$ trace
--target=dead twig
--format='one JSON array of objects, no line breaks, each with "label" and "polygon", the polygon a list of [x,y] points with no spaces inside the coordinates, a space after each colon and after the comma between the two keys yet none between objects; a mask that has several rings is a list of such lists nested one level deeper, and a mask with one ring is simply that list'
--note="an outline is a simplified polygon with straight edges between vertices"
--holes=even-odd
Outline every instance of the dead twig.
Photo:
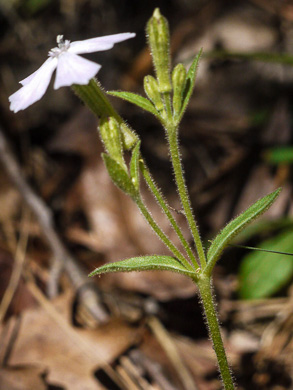
[{"label": "dead twig", "polygon": [[24,209],[24,215],[22,221],[21,233],[19,241],[16,248],[15,258],[14,265],[10,279],[6,290],[0,304],[0,324],[3,321],[9,306],[12,300],[15,293],[21,277],[25,260],[25,256],[28,239],[28,229],[26,229],[26,225],[29,219],[29,214],[27,209]]},{"label": "dead twig", "polygon": [[85,306],[98,322],[106,322],[108,319],[108,315],[105,310],[101,305],[99,301],[99,297],[96,291],[88,280],[86,273],[69,252],[68,252],[54,228],[53,216],[51,211],[44,202],[33,190],[22,175],[20,167],[10,150],[2,129],[0,126],[0,159],[10,179],[20,193],[23,199],[29,207],[35,216],[40,226],[52,253],[55,261],[59,263],[61,267],[65,269],[72,283],[77,290],[81,291],[80,298]]},{"label": "dead twig", "polygon": [[169,358],[174,367],[181,382],[186,390],[197,390],[197,387],[189,371],[183,362],[180,356],[175,344],[170,335],[160,322],[156,317],[150,317],[148,320],[148,324],[155,336]]}]

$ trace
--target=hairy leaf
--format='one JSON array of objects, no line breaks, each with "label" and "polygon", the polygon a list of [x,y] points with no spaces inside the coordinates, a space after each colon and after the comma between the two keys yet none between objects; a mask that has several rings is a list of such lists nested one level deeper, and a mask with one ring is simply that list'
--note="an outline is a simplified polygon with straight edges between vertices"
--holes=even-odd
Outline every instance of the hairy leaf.
[{"label": "hairy leaf", "polygon": [[194,276],[197,274],[189,270],[182,265],[177,259],[167,256],[154,255],[150,256],[136,257],[112,263],[106,264],[98,268],[88,275],[93,276],[104,273],[115,272],[123,272],[142,271],[146,271],[163,270],[180,273],[187,276]]},{"label": "hairy leaf", "polygon": [[107,93],[113,96],[118,97],[131,103],[136,105],[141,108],[151,113],[159,119],[160,119],[160,116],[154,105],[147,99],[137,94],[129,92],[117,91],[111,91]]},{"label": "hairy leaf", "polygon": [[193,91],[196,77],[199,60],[201,56],[202,52],[202,50],[200,50],[200,51],[196,56],[193,61],[187,73],[186,78],[186,82],[182,98],[182,106],[180,114],[178,120],[179,123],[186,109]]},{"label": "hairy leaf", "polygon": [[266,196],[260,199],[241,214],[229,223],[216,237],[213,241],[208,251],[207,258],[207,265],[206,272],[210,274],[216,262],[224,249],[238,233],[240,233],[245,227],[248,224],[265,212],[272,204],[275,201],[281,190],[282,189],[277,189],[277,190]]}]

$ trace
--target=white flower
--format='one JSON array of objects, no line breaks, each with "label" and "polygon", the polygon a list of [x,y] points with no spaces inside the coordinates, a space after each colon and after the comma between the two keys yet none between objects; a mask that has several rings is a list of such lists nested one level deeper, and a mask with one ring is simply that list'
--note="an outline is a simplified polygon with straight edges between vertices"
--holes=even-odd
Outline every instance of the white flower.
[{"label": "white flower", "polygon": [[49,57],[38,70],[20,82],[23,87],[9,97],[10,105],[10,110],[17,112],[26,108],[42,98],[47,89],[54,71],[56,68],[56,76],[54,84],[54,89],[75,84],[84,85],[88,84],[90,80],[95,76],[102,66],[79,56],[78,54],[82,54],[108,50],[112,48],[114,44],[128,39],[134,37],[136,33],[121,33],[107,36],[89,39],[82,41],[71,42],[68,40],[63,41],[63,35],[57,35],[57,42],[58,46],[50,50],[48,54]]}]

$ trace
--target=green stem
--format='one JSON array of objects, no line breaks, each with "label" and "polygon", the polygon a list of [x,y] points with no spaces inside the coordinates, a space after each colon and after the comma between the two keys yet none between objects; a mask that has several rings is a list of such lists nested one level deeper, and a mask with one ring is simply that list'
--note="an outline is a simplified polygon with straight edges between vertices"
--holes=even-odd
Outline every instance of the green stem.
[{"label": "green stem", "polygon": [[160,190],[157,186],[154,180],[149,171],[149,170],[144,161],[142,161],[140,165],[141,172],[153,195],[154,196],[169,220],[173,228],[180,240],[185,250],[193,264],[197,264],[197,262],[193,252],[192,252],[191,248],[186,240],[183,235],[175,219],[169,209],[168,205],[166,201],[162,195]]},{"label": "green stem", "polygon": [[212,293],[212,287],[210,278],[202,274],[201,275],[196,282],[199,289],[206,318],[209,332],[211,338],[213,343],[214,348],[217,358],[220,372],[224,386],[224,389],[229,390],[234,390],[234,386],[232,377],[230,369],[228,363],[222,339],[221,335],[216,311]]},{"label": "green stem", "polygon": [[178,249],[170,240],[161,229],[155,221],[147,209],[143,202],[141,198],[134,199],[134,200],[148,223],[152,228],[154,231],[162,241],[167,247],[181,263],[183,265],[189,270],[193,271],[194,273],[194,269],[185,258],[181,252]]},{"label": "green stem", "polygon": [[173,126],[169,125],[167,129],[167,135],[170,149],[170,153],[174,171],[176,183],[181,201],[185,214],[187,220],[193,237],[200,262],[202,269],[206,264],[206,259],[202,243],[200,238],[199,231],[196,225],[191,206],[189,197],[185,183],[183,171],[180,158],[178,140],[177,129]]}]

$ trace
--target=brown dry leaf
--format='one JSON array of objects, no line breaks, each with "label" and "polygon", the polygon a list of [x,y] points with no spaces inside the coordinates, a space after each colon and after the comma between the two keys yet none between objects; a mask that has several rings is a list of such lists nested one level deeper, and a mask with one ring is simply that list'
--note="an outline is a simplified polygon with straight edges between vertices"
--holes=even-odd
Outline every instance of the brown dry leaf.
[{"label": "brown dry leaf", "polygon": [[16,189],[12,186],[8,178],[3,169],[1,169],[0,174],[0,186],[1,190],[0,193],[0,205],[1,203],[0,212],[0,220],[4,225],[11,222],[19,210],[20,200],[20,196]]},{"label": "brown dry leaf", "polygon": [[[12,315],[18,314],[27,308],[32,306],[35,302],[22,279],[21,278],[14,295],[13,296],[8,309],[7,314]],[[8,286],[9,282],[14,265],[15,267],[14,259],[9,252],[4,250],[0,249],[0,300],[2,300]]]},{"label": "brown dry leaf", "polygon": [[[115,320],[106,325],[94,330],[72,328],[68,321],[68,332],[60,327],[44,308],[40,307],[33,310],[27,310],[23,315],[19,333],[8,365],[17,366],[35,365],[48,372],[48,381],[66,389],[75,390],[95,390],[103,387],[99,385],[94,376],[94,371],[117,358],[123,351],[131,346],[137,339],[139,332],[122,322]],[[68,292],[53,303],[55,307],[67,321],[70,317],[69,309],[72,297]]]},{"label": "brown dry leaf", "polygon": [[47,386],[44,381],[43,377],[45,373],[38,367],[30,366],[18,366],[16,367],[7,367],[1,368],[0,373],[0,388],[4,390],[4,389],[9,390],[46,390]]}]

